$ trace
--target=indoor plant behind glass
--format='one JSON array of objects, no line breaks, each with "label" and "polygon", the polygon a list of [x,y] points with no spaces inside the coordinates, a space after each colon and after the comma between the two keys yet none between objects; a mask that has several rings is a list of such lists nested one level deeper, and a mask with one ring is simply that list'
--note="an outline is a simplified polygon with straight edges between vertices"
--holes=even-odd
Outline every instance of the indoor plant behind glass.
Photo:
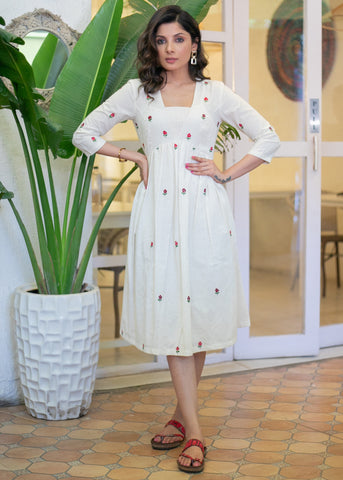
[{"label": "indoor plant behind glass", "polygon": [[[39,106],[32,68],[13,44],[23,42],[2,28],[0,31],[0,75],[5,81],[0,80],[0,108],[6,108],[12,111],[22,144],[30,184],[36,222],[40,262],[24,224],[13,202],[13,194],[0,182],[0,199],[8,200],[23,234],[35,277],[37,293],[20,288],[15,292],[14,307],[17,327],[20,373],[26,405],[32,415],[42,418],[54,419],[73,418],[86,413],[90,403],[95,377],[98,349],[100,303],[98,288],[82,284],[97,234],[105,214],[120,187],[135,169],[135,167],[121,180],[109,197],[94,227],[80,260],[80,247],[94,161],[94,157],[78,156],[71,142],[73,132],[87,114],[128,80],[137,75],[134,66],[137,38],[156,9],[171,2],[164,0],[134,0],[131,5],[138,11],[120,21],[122,10],[122,0],[106,0],[77,43],[57,81],[48,116]],[[72,157],[69,180],[64,204],[64,215],[60,217],[50,156]],[[173,2],[188,10],[199,22],[205,17],[209,9],[217,0],[181,0]],[[84,319],[80,321],[79,312],[88,311]],[[60,308],[57,313],[51,314],[54,307]],[[43,318],[39,317],[38,309],[43,311]],[[33,325],[28,319],[33,313]],[[79,369],[78,378],[73,368]],[[116,60],[111,68],[113,56]]]}]

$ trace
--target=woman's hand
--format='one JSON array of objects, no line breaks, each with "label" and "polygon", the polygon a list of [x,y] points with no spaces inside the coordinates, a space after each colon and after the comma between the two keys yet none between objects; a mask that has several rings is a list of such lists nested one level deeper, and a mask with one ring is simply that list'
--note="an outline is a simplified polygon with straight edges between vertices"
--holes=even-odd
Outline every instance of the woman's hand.
[{"label": "woman's hand", "polygon": [[145,188],[147,188],[148,182],[148,162],[146,156],[142,154],[137,152],[137,159],[133,160],[138,166],[140,170],[140,176],[142,181],[143,181]]},{"label": "woman's hand", "polygon": [[204,175],[209,176],[214,179],[218,183],[223,184],[231,180],[231,176],[226,176],[220,171],[216,165],[213,160],[210,160],[202,157],[192,156],[192,159],[197,161],[199,163],[186,163],[186,167],[192,174],[197,175]]}]

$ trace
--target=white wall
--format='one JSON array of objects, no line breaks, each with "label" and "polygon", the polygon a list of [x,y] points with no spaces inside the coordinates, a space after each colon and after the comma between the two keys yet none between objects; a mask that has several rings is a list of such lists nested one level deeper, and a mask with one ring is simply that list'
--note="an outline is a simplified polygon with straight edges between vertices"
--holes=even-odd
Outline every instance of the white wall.
[{"label": "white wall", "polygon": [[[0,201],[0,208],[0,350],[0,405],[7,403],[17,403],[21,397],[17,370],[14,337],[14,327],[10,315],[11,300],[14,289],[20,285],[33,282],[33,276],[25,245],[8,202]],[[10,113],[4,110],[0,110],[0,180],[7,188],[15,193],[15,203],[22,216],[33,220],[31,200],[23,155],[17,131]],[[58,0],[17,0],[13,2],[2,2],[0,15],[4,17],[7,25],[14,18],[32,11],[36,8],[44,8],[60,16],[62,20],[75,30],[82,32],[91,19],[91,0]],[[68,173],[65,160],[61,161],[56,160],[53,165],[57,165],[58,175],[57,193],[63,194],[66,182],[64,171]],[[34,223],[27,223],[28,231],[34,231]],[[90,212],[85,230],[89,230],[91,222]]]}]

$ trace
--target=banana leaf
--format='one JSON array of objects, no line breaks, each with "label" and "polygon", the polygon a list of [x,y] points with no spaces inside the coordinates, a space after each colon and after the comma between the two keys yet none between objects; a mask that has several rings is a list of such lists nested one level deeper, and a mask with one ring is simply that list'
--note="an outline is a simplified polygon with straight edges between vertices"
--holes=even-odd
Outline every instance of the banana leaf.
[{"label": "banana leaf", "polygon": [[86,115],[100,104],[115,50],[123,4],[122,0],[106,0],[93,20],[85,30],[73,50],[66,64],[57,80],[49,111],[49,118],[52,122],[63,126],[64,134],[60,146],[59,155],[64,158],[69,158],[76,152],[71,142],[73,133]]},{"label": "banana leaf", "polygon": [[68,53],[64,44],[53,34],[49,33],[45,38],[34,59],[33,60],[32,65],[37,88],[50,88],[54,86],[61,71],[68,58]]}]

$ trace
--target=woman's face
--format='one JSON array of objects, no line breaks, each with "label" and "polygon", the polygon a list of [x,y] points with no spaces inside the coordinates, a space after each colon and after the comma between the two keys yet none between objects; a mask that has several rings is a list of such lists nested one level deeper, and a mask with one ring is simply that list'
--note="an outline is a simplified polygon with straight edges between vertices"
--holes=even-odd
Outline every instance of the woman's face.
[{"label": "woman's face", "polygon": [[174,22],[170,23],[165,23],[160,25],[156,33],[156,47],[157,49],[159,62],[162,68],[167,71],[175,71],[181,69],[188,69],[188,65],[191,56],[191,52],[197,50],[197,43],[192,42],[191,36],[178,22]]}]

